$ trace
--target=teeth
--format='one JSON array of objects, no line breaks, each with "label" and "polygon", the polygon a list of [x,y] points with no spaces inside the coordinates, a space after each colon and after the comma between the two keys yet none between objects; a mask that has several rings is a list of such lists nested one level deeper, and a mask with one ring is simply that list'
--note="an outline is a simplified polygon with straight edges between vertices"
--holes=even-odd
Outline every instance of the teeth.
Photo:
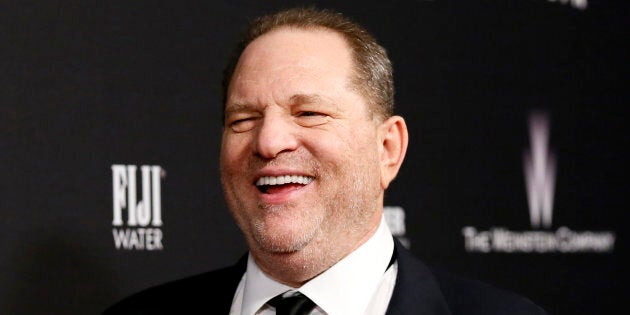
[{"label": "teeth", "polygon": [[257,180],[256,186],[271,185],[279,185],[288,184],[292,183],[305,185],[313,181],[314,178],[306,176],[296,175],[284,175],[280,176],[274,176],[276,177],[268,176],[262,177]]}]

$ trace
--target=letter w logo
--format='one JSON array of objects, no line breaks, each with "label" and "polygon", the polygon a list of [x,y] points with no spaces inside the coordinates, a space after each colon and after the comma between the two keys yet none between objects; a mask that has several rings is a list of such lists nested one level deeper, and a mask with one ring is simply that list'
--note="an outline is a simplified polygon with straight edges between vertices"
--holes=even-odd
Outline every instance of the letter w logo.
[{"label": "letter w logo", "polygon": [[546,114],[539,113],[535,113],[530,116],[529,126],[530,130],[530,150],[525,152],[524,157],[524,167],[526,187],[527,192],[531,225],[534,228],[544,227],[549,228],[552,223],[552,214],[556,169],[556,163],[555,156],[550,152],[548,147],[549,139],[549,121]]}]

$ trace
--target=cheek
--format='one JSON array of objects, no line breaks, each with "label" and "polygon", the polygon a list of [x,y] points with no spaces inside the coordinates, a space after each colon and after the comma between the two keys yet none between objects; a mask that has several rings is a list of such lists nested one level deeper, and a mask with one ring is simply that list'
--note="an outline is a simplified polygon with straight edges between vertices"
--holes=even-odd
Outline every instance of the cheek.
[{"label": "cheek", "polygon": [[325,170],[344,177],[369,176],[374,172],[378,173],[378,148],[372,134],[349,129],[344,133],[339,133],[315,136],[310,137],[310,141],[306,142],[309,150],[322,166]]},{"label": "cheek", "polygon": [[361,126],[355,124],[351,124],[343,122],[333,122],[333,124],[320,129],[315,128],[311,129],[306,129],[300,136],[303,142],[309,146],[319,151],[328,152],[334,152],[346,155],[359,152],[364,150],[366,139],[372,136]]},{"label": "cheek", "polygon": [[376,135],[372,129],[366,128],[357,128],[350,130],[344,139],[345,145],[345,149],[352,158],[357,159],[357,163],[361,162],[365,163],[377,157],[378,149],[376,140],[375,142]]},{"label": "cheek", "polygon": [[242,135],[224,135],[222,141],[220,153],[220,166],[222,171],[228,171],[241,168],[242,166],[239,165],[247,154],[248,142],[246,137]]}]

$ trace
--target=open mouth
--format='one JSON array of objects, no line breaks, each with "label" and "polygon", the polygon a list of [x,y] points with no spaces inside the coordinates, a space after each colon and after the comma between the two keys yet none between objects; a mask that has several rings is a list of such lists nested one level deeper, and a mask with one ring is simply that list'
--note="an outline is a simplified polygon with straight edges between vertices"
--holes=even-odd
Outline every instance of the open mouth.
[{"label": "open mouth", "polygon": [[314,179],[313,177],[298,175],[282,175],[280,176],[265,176],[261,177],[257,180],[255,184],[258,189],[263,193],[270,194],[289,191],[292,190],[297,189],[311,183]]}]

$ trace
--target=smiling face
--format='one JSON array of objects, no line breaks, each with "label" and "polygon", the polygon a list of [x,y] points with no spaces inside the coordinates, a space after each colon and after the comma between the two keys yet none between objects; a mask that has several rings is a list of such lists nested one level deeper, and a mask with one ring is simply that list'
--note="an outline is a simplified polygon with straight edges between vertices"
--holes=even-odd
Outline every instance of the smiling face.
[{"label": "smiling face", "polygon": [[279,259],[288,267],[283,272],[294,273],[324,270],[364,242],[377,228],[382,214],[383,188],[379,158],[382,154],[379,145],[383,140],[379,130],[382,123],[369,114],[366,100],[352,87],[353,67],[351,52],[341,35],[324,29],[304,29],[281,27],[259,37],[246,48],[239,60],[229,86],[225,108],[225,118],[220,159],[222,183],[228,205],[245,236],[253,256],[264,271],[273,274]]}]

